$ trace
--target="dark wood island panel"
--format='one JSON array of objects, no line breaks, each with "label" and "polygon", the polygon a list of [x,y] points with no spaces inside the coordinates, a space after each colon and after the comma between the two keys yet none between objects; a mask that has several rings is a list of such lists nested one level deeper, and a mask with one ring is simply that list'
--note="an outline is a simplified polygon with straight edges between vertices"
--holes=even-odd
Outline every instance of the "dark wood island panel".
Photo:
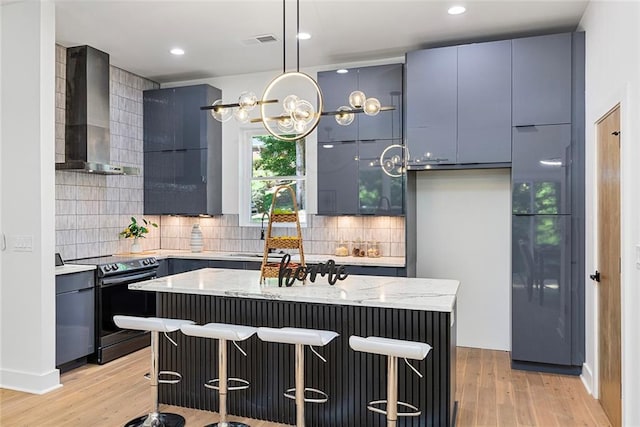
[{"label": "dark wood island panel", "polygon": [[[368,426],[381,427],[386,425],[384,416],[367,411],[366,402],[386,398],[386,357],[356,352],[350,349],[348,342],[350,335],[373,336],[428,342],[433,348],[424,361],[410,361],[425,377],[420,379],[403,362],[399,362],[398,399],[417,405],[422,411],[421,416],[400,418],[398,426],[450,426],[455,424],[455,384],[456,338],[455,305],[451,312],[446,312],[310,303],[205,295],[159,292],[159,316],[189,319],[201,325],[211,322],[230,323],[259,327],[298,327],[333,330],[341,335],[325,347],[316,349],[327,359],[326,365],[310,351],[305,350],[305,386],[323,390],[330,396],[326,404],[306,403],[306,425],[321,427]],[[284,390],[294,386],[294,346],[262,342],[255,336],[239,344],[249,354],[246,358],[229,343],[229,376],[247,379],[251,384],[249,390],[230,392],[228,400],[229,413],[236,415],[295,425],[295,402],[283,396]],[[184,378],[178,385],[160,385],[160,402],[168,404],[213,411],[218,409],[218,394],[202,386],[207,380],[217,377],[217,343],[212,340],[190,337],[177,333],[178,348],[163,338],[160,343],[160,369],[180,372]]]}]

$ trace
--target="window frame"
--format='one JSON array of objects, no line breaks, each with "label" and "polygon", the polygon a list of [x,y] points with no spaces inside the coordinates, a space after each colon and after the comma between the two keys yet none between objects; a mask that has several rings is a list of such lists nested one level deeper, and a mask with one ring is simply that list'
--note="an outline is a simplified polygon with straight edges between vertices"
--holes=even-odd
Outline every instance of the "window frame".
[{"label": "window frame", "polygon": [[[241,137],[239,141],[239,158],[240,162],[239,173],[238,196],[239,210],[239,226],[246,227],[261,227],[261,222],[251,222],[251,189],[253,161],[252,157],[253,143],[253,138],[257,136],[265,136],[269,133],[260,125],[259,127],[244,128],[241,132]],[[308,153],[305,149],[305,174],[302,176],[294,176],[280,177],[287,179],[304,181],[305,185],[305,189],[303,197],[305,209],[300,211],[299,219],[301,227],[306,228],[307,224],[309,193],[309,186]],[[274,223],[272,227],[286,227],[292,225],[284,223]],[[261,178],[261,180],[268,180],[268,178]]]}]

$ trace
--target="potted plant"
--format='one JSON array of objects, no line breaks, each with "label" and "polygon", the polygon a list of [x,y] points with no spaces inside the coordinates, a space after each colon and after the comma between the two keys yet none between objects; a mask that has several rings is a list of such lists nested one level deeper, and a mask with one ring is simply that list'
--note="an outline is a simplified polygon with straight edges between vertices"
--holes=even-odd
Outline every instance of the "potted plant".
[{"label": "potted plant", "polygon": [[139,238],[145,238],[145,234],[149,232],[148,226],[158,227],[158,225],[143,218],[142,223],[138,223],[135,217],[131,217],[131,223],[122,231],[119,234],[120,237],[129,238],[133,238],[134,240],[131,247],[131,253],[141,253],[142,249]]}]

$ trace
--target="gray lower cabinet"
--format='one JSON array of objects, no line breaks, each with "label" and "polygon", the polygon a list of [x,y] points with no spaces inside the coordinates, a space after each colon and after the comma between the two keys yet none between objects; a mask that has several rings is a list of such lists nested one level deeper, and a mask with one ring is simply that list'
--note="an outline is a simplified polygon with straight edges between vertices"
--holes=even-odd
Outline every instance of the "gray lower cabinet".
[{"label": "gray lower cabinet", "polygon": [[158,267],[156,273],[157,277],[164,277],[169,275],[169,261],[166,259],[161,259],[157,260],[157,262]]},{"label": "gray lower cabinet", "polygon": [[167,260],[168,266],[168,270],[171,275],[204,268],[219,268],[234,269],[255,270],[259,270],[261,266],[261,262],[255,261],[238,261],[218,260],[186,259],[172,258]]},{"label": "gray lower cabinet", "polygon": [[573,305],[577,290],[571,279],[571,215],[514,215],[512,219],[512,345],[511,356],[514,363],[539,363],[568,366],[572,366],[572,350],[574,327],[572,310],[579,309]]},{"label": "gray lower cabinet", "polygon": [[359,206],[358,183],[358,146],[356,140],[347,142],[319,143],[317,150],[317,170],[318,181],[317,185],[318,199],[318,215],[354,215],[358,214]]},{"label": "gray lower cabinet", "polygon": [[94,282],[94,271],[56,275],[56,366],[60,366],[92,354],[95,349],[95,320],[94,309],[95,305]]},{"label": "gray lower cabinet", "polygon": [[406,56],[407,82],[407,103],[406,122],[409,157],[408,168],[413,169],[423,169],[427,165],[466,165],[500,163],[508,163],[511,159],[511,40],[439,48],[410,52]]},{"label": "gray lower cabinet", "polygon": [[514,39],[512,43],[513,61],[513,126],[571,123],[572,119],[572,33],[564,33],[543,36]]},{"label": "gray lower cabinet", "polygon": [[144,214],[173,214],[192,215],[205,214],[214,215],[221,214],[222,177],[221,172],[221,124],[212,118],[208,112],[199,110],[201,106],[209,105],[215,100],[221,97],[221,91],[209,85],[192,86],[144,91]]}]

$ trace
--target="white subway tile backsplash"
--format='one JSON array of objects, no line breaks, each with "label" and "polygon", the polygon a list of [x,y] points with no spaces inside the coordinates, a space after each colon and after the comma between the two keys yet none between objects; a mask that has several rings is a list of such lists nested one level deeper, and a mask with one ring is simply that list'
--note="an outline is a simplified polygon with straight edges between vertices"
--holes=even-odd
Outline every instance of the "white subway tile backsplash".
[{"label": "white subway tile backsplash", "polygon": [[[143,176],[106,176],[60,171],[56,171],[56,246],[63,254],[64,259],[113,254],[119,252],[129,252],[131,241],[118,240],[118,234],[130,221],[131,215],[142,219],[143,205]],[[142,103],[142,89],[159,88],[158,84],[112,66],[110,70],[110,107],[111,159],[112,163],[134,166],[142,169],[143,164]],[[66,48],[56,45],[56,162],[64,161],[65,96],[66,91],[65,78]],[[156,249],[160,247],[160,232],[156,229],[156,237],[144,241],[144,249]]]}]

